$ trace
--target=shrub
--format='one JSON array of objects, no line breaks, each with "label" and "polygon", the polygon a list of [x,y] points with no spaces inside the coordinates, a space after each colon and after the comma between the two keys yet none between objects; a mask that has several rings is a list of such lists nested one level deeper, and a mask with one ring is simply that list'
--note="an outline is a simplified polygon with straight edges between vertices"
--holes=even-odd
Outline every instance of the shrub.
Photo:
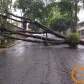
[{"label": "shrub", "polygon": [[79,43],[80,39],[80,36],[78,32],[75,32],[71,33],[69,36],[68,34],[67,41],[70,47],[76,48]]}]

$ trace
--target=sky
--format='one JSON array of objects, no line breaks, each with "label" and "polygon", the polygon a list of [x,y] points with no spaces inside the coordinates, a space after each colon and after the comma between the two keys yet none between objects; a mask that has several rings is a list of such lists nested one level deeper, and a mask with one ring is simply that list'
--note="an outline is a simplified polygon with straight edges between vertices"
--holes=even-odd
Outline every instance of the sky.
[{"label": "sky", "polygon": [[[80,22],[84,21],[84,10],[82,6],[78,14],[79,19],[79,23]],[[17,12],[13,11],[14,14],[21,16],[20,10],[15,11]],[[82,4],[83,3],[79,3],[80,7]],[[14,4],[14,2],[17,0],[12,0]]]},{"label": "sky", "polygon": [[84,9],[82,5],[84,4],[82,3],[77,4],[82,7],[80,9],[80,10],[78,14],[79,20],[79,22],[84,21]]}]

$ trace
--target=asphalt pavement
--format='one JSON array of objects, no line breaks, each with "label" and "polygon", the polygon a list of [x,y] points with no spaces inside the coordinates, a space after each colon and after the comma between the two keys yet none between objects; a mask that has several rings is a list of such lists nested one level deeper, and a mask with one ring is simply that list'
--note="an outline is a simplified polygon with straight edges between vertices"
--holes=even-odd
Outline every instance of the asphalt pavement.
[{"label": "asphalt pavement", "polygon": [[0,50],[0,84],[74,84],[74,83],[71,79],[71,73],[72,67],[76,64],[84,64],[84,47],[80,45],[78,49],[70,49],[66,46],[65,45],[57,46],[45,46],[41,44],[35,44],[19,41],[18,41],[16,45],[6,49]]}]

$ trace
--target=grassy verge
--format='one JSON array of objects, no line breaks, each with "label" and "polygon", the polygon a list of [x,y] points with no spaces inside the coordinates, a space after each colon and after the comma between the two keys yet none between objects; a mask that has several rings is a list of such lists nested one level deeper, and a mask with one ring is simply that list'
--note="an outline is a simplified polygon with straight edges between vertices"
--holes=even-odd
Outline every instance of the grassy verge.
[{"label": "grassy verge", "polygon": [[0,43],[0,48],[7,48],[13,46],[15,44],[15,40],[9,40],[5,42],[4,42],[2,46]]}]

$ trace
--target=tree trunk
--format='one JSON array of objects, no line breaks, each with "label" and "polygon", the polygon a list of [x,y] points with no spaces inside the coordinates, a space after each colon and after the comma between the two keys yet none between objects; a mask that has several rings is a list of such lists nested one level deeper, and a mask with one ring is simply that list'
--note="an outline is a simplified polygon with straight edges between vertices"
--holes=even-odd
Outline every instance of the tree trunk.
[{"label": "tree trunk", "polygon": [[48,38],[47,38],[40,36],[36,35],[35,37],[35,35],[25,34],[20,32],[8,30],[9,29],[3,29],[6,30],[8,32],[13,33],[11,34],[16,34],[21,35],[25,37],[30,37],[43,40],[47,40],[46,39],[50,41],[58,41],[56,39]]},{"label": "tree trunk", "polygon": [[[35,40],[27,39],[14,37],[6,35],[2,35],[5,37],[11,39],[20,40],[28,42],[39,43],[45,43],[45,41]],[[62,41],[58,40],[56,41],[48,41],[48,43],[58,45],[62,44],[66,44],[66,42],[61,40]]]}]

